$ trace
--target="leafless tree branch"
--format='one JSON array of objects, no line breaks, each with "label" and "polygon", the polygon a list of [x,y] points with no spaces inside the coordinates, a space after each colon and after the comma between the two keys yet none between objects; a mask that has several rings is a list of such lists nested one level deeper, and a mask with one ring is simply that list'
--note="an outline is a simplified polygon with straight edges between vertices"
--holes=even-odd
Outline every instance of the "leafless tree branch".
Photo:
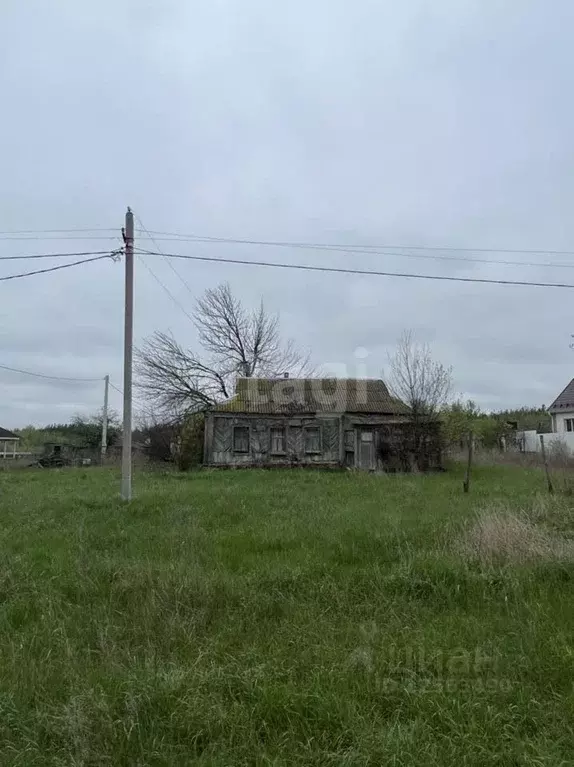
[{"label": "leafless tree branch", "polygon": [[214,289],[210,289],[197,301],[194,318],[204,356],[182,347],[170,333],[156,331],[136,352],[136,371],[139,377],[139,385],[152,403],[164,413],[202,410],[232,395],[236,376],[252,377],[256,376],[275,377],[287,372],[297,376],[311,374],[309,358],[298,351],[292,341],[283,341],[280,335],[278,316],[267,313],[262,302],[256,310],[249,312],[232,293],[228,284],[223,284]]},{"label": "leafless tree branch", "polygon": [[395,353],[390,358],[390,370],[389,383],[392,393],[403,401],[410,407],[413,420],[418,420],[435,416],[448,399],[452,391],[452,369],[433,359],[428,345],[415,343],[411,332],[407,331],[400,337]]}]

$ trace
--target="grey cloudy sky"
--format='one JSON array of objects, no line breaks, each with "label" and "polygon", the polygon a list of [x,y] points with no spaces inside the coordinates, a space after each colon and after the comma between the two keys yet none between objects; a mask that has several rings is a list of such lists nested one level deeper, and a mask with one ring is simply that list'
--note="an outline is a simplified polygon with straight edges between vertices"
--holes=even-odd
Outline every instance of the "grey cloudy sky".
[{"label": "grey cloudy sky", "polygon": [[[0,123],[0,230],[120,227],[129,203],[148,229],[215,236],[352,243],[524,249],[574,249],[574,112],[572,106],[574,55],[571,45],[574,5],[568,0],[449,0],[390,2],[382,0],[293,0],[288,3],[251,0],[73,2],[69,0],[4,0],[1,13],[0,82],[4,118]],[[564,290],[346,276],[191,262],[176,262],[195,295],[225,279],[248,304],[262,296],[269,308],[279,311],[285,331],[311,350],[315,362],[339,373],[378,375],[401,330],[409,327],[454,369],[456,388],[485,408],[548,403],[574,374],[574,353],[569,350],[574,292]],[[51,274],[0,283],[0,364],[56,375],[110,378],[121,387],[123,284],[122,265],[108,260]],[[183,253],[476,277],[574,282],[574,269],[449,261],[391,256],[161,242],[161,247]],[[0,425],[11,427],[62,420],[100,406],[102,385],[43,381],[0,370]],[[195,329],[141,264],[137,265],[135,339],[168,327],[183,342],[195,346]],[[23,241],[2,239],[0,255],[113,248],[112,241],[58,239]],[[150,258],[149,265],[180,301],[190,308],[194,299],[163,260]],[[574,262],[573,257],[444,252],[448,255],[502,260]],[[0,265],[2,276],[39,263],[7,261]],[[356,356],[358,347],[368,350],[366,360]]]}]

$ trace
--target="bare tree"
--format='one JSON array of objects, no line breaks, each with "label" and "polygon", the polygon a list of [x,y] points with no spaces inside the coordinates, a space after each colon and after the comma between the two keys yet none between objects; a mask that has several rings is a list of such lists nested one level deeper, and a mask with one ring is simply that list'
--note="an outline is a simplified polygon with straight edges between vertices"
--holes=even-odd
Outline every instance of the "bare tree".
[{"label": "bare tree", "polygon": [[193,352],[182,347],[170,333],[158,331],[144,341],[143,345],[136,351],[136,370],[140,387],[164,419],[166,414],[172,415],[188,410],[194,411],[204,409],[221,399],[229,396],[226,380],[216,369],[202,363]]},{"label": "bare tree", "polygon": [[291,341],[284,342],[280,336],[278,316],[267,313],[262,302],[256,310],[250,312],[244,308],[240,300],[233,296],[229,284],[225,283],[214,289],[208,289],[203,296],[198,300],[194,317],[201,344],[207,353],[211,355],[214,364],[224,377],[230,374],[239,374],[245,377],[251,377],[257,374],[271,376],[280,374],[291,369],[298,371],[308,364],[308,359],[296,351]]},{"label": "bare tree", "polygon": [[433,359],[428,345],[415,342],[411,331],[405,331],[400,338],[395,352],[390,359],[390,369],[389,384],[393,394],[409,406],[413,421],[435,417],[443,405],[447,403],[452,390],[452,369]]},{"label": "bare tree", "polygon": [[228,284],[223,284],[214,289],[210,289],[197,301],[194,317],[204,355],[200,355],[180,345],[171,333],[155,332],[135,353],[140,386],[157,407],[164,411],[179,413],[204,409],[233,394],[235,378],[256,376],[275,377],[286,371],[301,375],[309,371],[309,357],[298,352],[291,341],[283,341],[280,335],[278,316],[267,313],[262,302],[256,310],[249,312],[233,294]]}]

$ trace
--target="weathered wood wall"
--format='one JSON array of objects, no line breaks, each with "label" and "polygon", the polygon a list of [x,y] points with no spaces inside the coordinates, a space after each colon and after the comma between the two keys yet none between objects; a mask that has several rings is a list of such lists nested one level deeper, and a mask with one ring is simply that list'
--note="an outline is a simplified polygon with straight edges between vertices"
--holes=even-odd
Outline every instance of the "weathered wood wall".
[{"label": "weathered wood wall", "polygon": [[[209,465],[226,465],[237,466],[260,465],[297,465],[338,464],[340,460],[339,436],[340,430],[340,416],[326,416],[291,418],[282,416],[228,415],[215,413],[208,416],[205,446],[205,463]],[[247,426],[250,431],[248,453],[238,453],[233,451],[233,430],[234,426]],[[281,455],[271,455],[270,432],[271,428],[286,428],[286,453]],[[305,453],[305,427],[319,427],[321,432],[321,451],[317,453]]]},{"label": "weathered wood wall", "polygon": [[[411,471],[416,466],[420,471],[439,469],[442,462],[440,429],[432,427],[421,443],[414,439],[412,423],[406,417],[349,414],[300,417],[257,415],[239,415],[212,413],[206,418],[204,461],[206,465],[221,466],[264,466],[283,465],[287,466],[312,465],[358,467],[357,453],[361,429],[370,429],[374,432],[375,468],[381,471]],[[247,453],[233,452],[233,429],[236,425],[249,427],[249,449]],[[306,453],[304,430],[308,426],[321,428],[321,451],[317,453]],[[281,455],[271,454],[270,429],[279,427],[286,428],[286,452]]]}]

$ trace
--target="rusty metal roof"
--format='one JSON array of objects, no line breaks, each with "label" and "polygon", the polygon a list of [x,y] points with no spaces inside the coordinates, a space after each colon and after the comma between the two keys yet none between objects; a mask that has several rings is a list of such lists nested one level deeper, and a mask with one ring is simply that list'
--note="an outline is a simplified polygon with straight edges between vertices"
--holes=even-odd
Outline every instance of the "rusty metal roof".
[{"label": "rusty metal roof", "polygon": [[241,378],[237,380],[235,397],[214,407],[215,412],[257,413],[262,414],[330,412],[349,412],[396,415],[409,413],[409,409],[403,402],[391,396],[385,383],[379,379],[347,379],[325,378],[285,379]]},{"label": "rusty metal roof", "polygon": [[562,392],[558,396],[548,409],[551,412],[559,412],[562,410],[574,410],[574,379],[572,379]]}]

